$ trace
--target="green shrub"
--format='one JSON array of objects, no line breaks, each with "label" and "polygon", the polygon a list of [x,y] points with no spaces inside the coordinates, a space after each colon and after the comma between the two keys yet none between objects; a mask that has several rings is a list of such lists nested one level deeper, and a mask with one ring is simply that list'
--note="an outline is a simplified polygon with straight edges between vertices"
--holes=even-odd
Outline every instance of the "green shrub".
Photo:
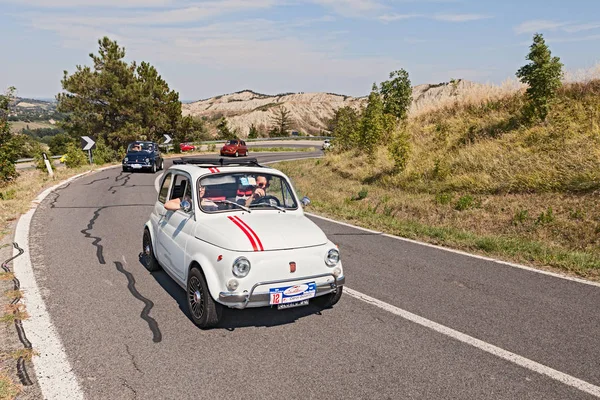
[{"label": "green shrub", "polygon": [[66,151],[67,149],[66,156],[65,165],[69,168],[74,168],[82,166],[88,162],[88,158],[86,154],[76,145],[73,143],[67,144]]},{"label": "green shrub", "polygon": [[445,205],[449,204],[452,200],[453,197],[452,194],[448,193],[437,193],[435,197],[435,203],[441,205]]},{"label": "green shrub", "polygon": [[555,218],[553,212],[552,207],[548,207],[546,211],[541,213],[538,217],[536,222],[542,225],[551,223],[555,221]]},{"label": "green shrub", "polygon": [[396,133],[392,138],[388,147],[389,154],[394,162],[394,172],[399,173],[404,171],[409,160],[410,153],[411,151],[410,138],[406,130],[402,130]]},{"label": "green shrub", "polygon": [[458,201],[455,206],[455,209],[459,211],[463,211],[467,209],[472,208],[475,206],[475,201],[473,197],[469,195],[465,195],[465,196],[460,197]]},{"label": "green shrub", "polygon": [[359,200],[361,200],[367,197],[368,195],[368,189],[366,188],[362,188],[358,193],[357,197],[354,199]]},{"label": "green shrub", "polygon": [[523,224],[529,218],[528,214],[528,210],[523,209],[521,210],[517,210],[514,216],[513,217],[513,224],[517,225],[518,224]]},{"label": "green shrub", "polygon": [[216,150],[216,144],[214,143],[210,143],[212,144],[209,144],[207,148],[209,152],[215,152]]},{"label": "green shrub", "polygon": [[116,161],[118,157],[118,153],[114,150],[105,144],[104,139],[99,139],[96,143],[96,148],[92,152],[93,160],[94,164],[98,165],[102,165],[108,163]]},{"label": "green shrub", "polygon": [[4,192],[0,192],[0,200],[11,200],[15,198],[16,196],[16,190],[14,189],[9,189]]}]

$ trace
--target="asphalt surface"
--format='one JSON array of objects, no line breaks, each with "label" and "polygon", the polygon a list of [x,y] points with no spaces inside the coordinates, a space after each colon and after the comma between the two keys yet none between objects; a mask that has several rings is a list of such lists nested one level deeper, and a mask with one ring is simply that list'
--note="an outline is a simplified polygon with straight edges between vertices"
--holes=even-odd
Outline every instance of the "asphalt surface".
[{"label": "asphalt surface", "polygon": [[[79,179],[47,197],[35,213],[30,237],[32,259],[47,307],[86,397],[92,399],[215,399],[228,398],[273,399],[341,398],[348,399],[587,399],[593,396],[412,322],[346,294],[334,308],[323,310],[310,306],[282,311],[267,309],[227,310],[220,328],[204,331],[197,329],[187,316],[184,293],[164,272],[149,274],[139,262],[143,227],[155,202],[154,173],[124,173],[117,169],[111,169]],[[360,292],[595,385],[600,385],[600,288],[389,238],[321,220],[313,219],[341,249],[348,287]],[[319,155],[305,152],[278,154],[253,154],[262,162]]]}]

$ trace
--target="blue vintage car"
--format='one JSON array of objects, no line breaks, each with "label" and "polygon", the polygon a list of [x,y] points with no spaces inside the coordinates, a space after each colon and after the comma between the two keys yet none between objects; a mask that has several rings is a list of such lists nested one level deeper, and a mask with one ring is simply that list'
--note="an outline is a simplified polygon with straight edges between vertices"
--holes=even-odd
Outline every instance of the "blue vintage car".
[{"label": "blue vintage car", "polygon": [[148,141],[136,141],[129,144],[127,149],[127,153],[122,162],[123,171],[148,170],[154,173],[158,170],[162,170],[164,161],[162,157],[157,143]]}]

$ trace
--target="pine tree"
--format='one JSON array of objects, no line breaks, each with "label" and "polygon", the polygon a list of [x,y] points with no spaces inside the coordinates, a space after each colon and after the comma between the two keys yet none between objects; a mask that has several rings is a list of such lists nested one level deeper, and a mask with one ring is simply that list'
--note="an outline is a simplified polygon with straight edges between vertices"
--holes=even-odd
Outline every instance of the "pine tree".
[{"label": "pine tree", "polygon": [[150,64],[143,62],[138,66],[133,62],[129,64],[124,61],[125,49],[119,46],[117,42],[105,37],[98,41],[99,47],[98,55],[90,54],[94,67],[77,65],[75,71],[71,76],[65,70],[62,85],[64,92],[57,95],[58,111],[70,114],[60,125],[73,137],[89,135],[104,139],[109,146],[116,150],[124,146],[131,141],[144,137],[149,140],[159,141],[165,133],[174,136],[181,121],[181,103],[176,92],[170,90],[168,85]]},{"label": "pine tree", "polygon": [[272,119],[274,126],[271,130],[271,136],[275,136],[280,137],[288,136],[288,132],[292,125],[291,117],[289,116],[291,112],[287,110],[284,106],[279,106],[276,111],[276,113]]},{"label": "pine tree", "polygon": [[526,58],[532,62],[522,67],[517,71],[516,76],[524,83],[528,84],[529,86],[526,92],[528,99],[528,103],[525,114],[532,118],[538,118],[544,121],[548,114],[552,100],[555,98],[557,90],[561,87],[561,79],[563,75],[562,69],[563,65],[558,57],[552,57],[550,51],[543,38],[543,34],[534,34],[533,43],[530,47],[530,52]]}]

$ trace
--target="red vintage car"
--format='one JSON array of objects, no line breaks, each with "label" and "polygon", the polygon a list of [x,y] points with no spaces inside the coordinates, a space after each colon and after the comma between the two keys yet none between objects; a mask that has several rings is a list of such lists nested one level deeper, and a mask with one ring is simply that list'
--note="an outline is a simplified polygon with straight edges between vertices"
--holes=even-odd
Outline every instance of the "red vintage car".
[{"label": "red vintage car", "polygon": [[180,150],[183,152],[189,151],[193,151],[196,149],[195,146],[192,145],[187,143],[180,143]]},{"label": "red vintage car", "polygon": [[234,139],[226,142],[220,151],[220,155],[223,156],[227,155],[236,157],[241,156],[248,156],[248,149],[245,142],[239,139]]}]

